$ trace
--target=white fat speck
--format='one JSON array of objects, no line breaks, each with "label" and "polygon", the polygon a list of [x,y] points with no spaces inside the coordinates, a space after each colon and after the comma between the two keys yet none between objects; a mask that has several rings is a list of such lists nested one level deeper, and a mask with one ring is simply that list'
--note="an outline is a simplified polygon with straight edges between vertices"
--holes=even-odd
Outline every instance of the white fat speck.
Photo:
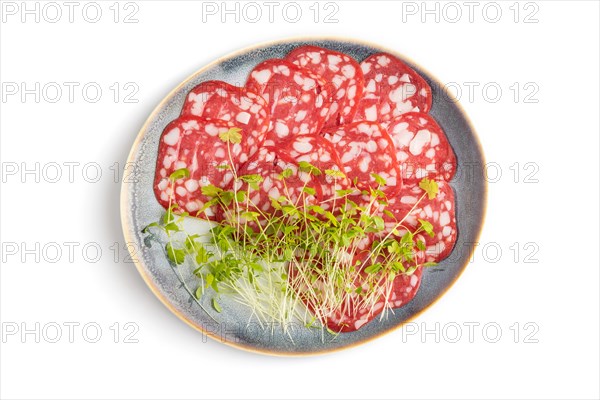
[{"label": "white fat speck", "polygon": [[433,213],[432,207],[430,205],[426,205],[424,208],[424,211],[427,217],[431,218]]},{"label": "white fat speck", "polygon": [[207,124],[205,127],[205,132],[211,136],[216,136],[219,132],[219,130],[214,124],[210,123],[212,124]]},{"label": "white fat speck", "polygon": [[341,86],[345,80],[344,79],[344,78],[339,75],[335,75],[331,80],[335,87],[337,88],[341,87]]},{"label": "white fat speck", "polygon": [[[272,187],[268,192],[268,196],[275,199],[279,198],[281,194],[280,193],[279,189],[276,187]],[[264,185],[263,186],[264,188]]]},{"label": "white fat speck", "polygon": [[237,121],[243,124],[248,124],[249,121],[251,116],[249,113],[244,111],[237,114],[236,118],[236,122]]},{"label": "white fat speck", "polygon": [[187,194],[187,190],[183,187],[182,186],[178,186],[175,190],[176,194],[183,197],[184,196]]},{"label": "white fat speck", "polygon": [[452,228],[449,226],[445,226],[442,231],[442,235],[445,237],[450,236],[450,235],[452,232]]},{"label": "white fat speck", "polygon": [[371,69],[371,63],[368,63],[364,62],[360,64],[361,69],[363,73],[363,74],[367,74]]},{"label": "white fat speck", "polygon": [[280,137],[286,137],[289,133],[289,129],[287,125],[283,123],[278,121],[275,125],[275,131],[279,138]]},{"label": "white fat speck", "polygon": [[391,59],[388,57],[384,55],[382,55],[377,58],[377,63],[380,65],[385,67],[386,66],[391,62]]},{"label": "white fat speck", "polygon": [[293,147],[298,153],[303,154],[307,153],[311,151],[312,151],[313,146],[307,141],[302,141],[298,140],[293,143]]},{"label": "white fat speck", "polygon": [[421,96],[426,97],[427,97],[428,94],[426,89],[424,88],[419,91],[421,92],[419,92]]},{"label": "white fat speck", "polygon": [[410,77],[409,75],[405,73],[406,74],[404,74],[400,77],[400,81],[410,83],[411,81]]},{"label": "white fat speck", "polygon": [[396,83],[397,81],[398,83],[398,77],[393,75],[388,77],[388,84],[392,85]]},{"label": "white fat speck", "polygon": [[411,205],[416,203],[418,199],[416,197],[410,196],[402,196],[400,200],[401,203],[406,204],[411,204]]},{"label": "white fat speck", "polygon": [[411,140],[413,139],[414,135],[411,131],[408,130],[408,123],[403,122],[396,125],[395,126],[392,132],[392,137],[397,147],[404,147],[408,146]]},{"label": "white fat speck", "polygon": [[448,200],[447,199],[444,203],[447,209],[450,210],[452,209],[452,203]]},{"label": "white fat speck", "polygon": [[197,129],[195,130],[199,129],[199,125],[197,121],[193,120],[185,122],[181,125],[184,130]]},{"label": "white fat speck", "polygon": [[161,192],[160,198],[164,201],[168,201],[169,200],[169,196],[164,192]]},{"label": "white fat speck", "polygon": [[341,158],[341,162],[345,164],[351,161],[354,157],[352,153],[353,152],[347,152],[343,154]]},{"label": "white fat speck", "polygon": [[185,208],[188,210],[186,211],[193,212],[199,210],[200,206],[199,205],[196,201],[191,201],[187,203],[186,202]]},{"label": "white fat speck", "polygon": [[193,192],[197,190],[199,186],[197,181],[193,179],[187,179],[184,185],[189,192]]},{"label": "white fat speck", "polygon": [[415,172],[415,176],[417,179],[421,179],[427,177],[428,175],[427,170],[426,170],[422,168],[417,168],[417,170]]},{"label": "white fat speck", "polygon": [[257,104],[253,104],[250,108],[250,112],[254,114],[258,114],[262,107],[261,106]]},{"label": "white fat speck", "polygon": [[424,146],[431,141],[431,133],[427,130],[421,130],[417,132],[414,138],[410,143],[409,149],[410,153],[414,155],[418,155],[422,153]]},{"label": "white fat speck", "polygon": [[[396,186],[397,184],[397,178],[394,176],[387,178],[386,181],[387,186]],[[393,171],[394,173],[396,172],[394,171]]]},{"label": "white fat speck", "polygon": [[354,99],[354,98],[356,95],[356,85],[351,85],[353,86],[349,86],[347,90],[347,98],[350,99]]},{"label": "white fat speck", "polygon": [[177,144],[179,140],[180,136],[180,132],[179,128],[174,128],[166,134],[163,138],[163,142],[170,146],[173,146]]},{"label": "white fat speck", "polygon": [[341,68],[342,73],[347,79],[351,79],[354,78],[356,72],[354,67],[348,63]]},{"label": "white fat speck", "polygon": [[424,154],[428,157],[428,158],[433,159],[435,155],[435,149],[431,148]]},{"label": "white fat speck", "polygon": [[168,186],[168,181],[164,179],[162,179],[157,186],[158,189],[162,191],[166,189]]},{"label": "white fat speck", "polygon": [[370,92],[372,93],[376,91],[376,84],[375,80],[371,79],[365,87],[365,92]]},{"label": "white fat speck", "polygon": [[379,73],[381,74],[376,74],[375,79],[376,82],[381,82],[383,78],[383,74]]},{"label": "white fat speck", "polygon": [[377,120],[377,109],[376,105],[374,105],[365,109],[365,118],[370,121],[374,121]]},{"label": "white fat speck", "polygon": [[327,62],[330,64],[339,64],[342,60],[340,56],[331,54],[327,56]]},{"label": "white fat speck", "polygon": [[366,147],[367,151],[371,152],[372,153],[376,152],[378,147],[376,142],[372,140],[370,140],[366,143]]},{"label": "white fat speck", "polygon": [[214,154],[216,158],[224,158],[225,156],[225,152],[224,148],[221,147],[217,149]]},{"label": "white fat speck", "polygon": [[262,85],[264,84],[270,79],[271,75],[271,71],[267,69],[264,70],[252,72],[252,76],[258,83]]},{"label": "white fat speck", "polygon": [[450,216],[448,212],[442,212],[440,215],[440,217],[439,222],[441,226],[445,226],[449,224],[450,222]]},{"label": "white fat speck", "polygon": [[299,111],[298,111],[294,119],[297,122],[303,121],[305,118],[307,114],[307,111],[305,110],[301,110]]},{"label": "white fat speck", "polygon": [[437,134],[433,133],[432,135],[431,142],[431,146],[433,147],[437,146],[440,142],[439,140],[439,136]]},{"label": "white fat speck", "polygon": [[383,149],[387,148],[389,143],[384,139],[382,138],[378,140],[378,144],[381,149]]},{"label": "white fat speck", "polygon": [[177,161],[175,164],[175,168],[176,170],[184,168],[187,168],[187,164],[185,162],[181,161]]},{"label": "white fat speck", "polygon": [[367,323],[369,321],[366,319],[361,319],[359,320],[358,320],[354,323],[355,327],[356,331],[357,330]]},{"label": "white fat speck", "polygon": [[369,169],[370,159],[367,157],[362,157],[358,165],[360,171],[364,173],[366,173]]},{"label": "white fat speck", "polygon": [[312,61],[313,64],[317,64],[321,63],[321,54],[318,52],[310,52],[306,54]]},{"label": "white fat speck", "polygon": [[413,274],[410,279],[410,285],[414,287],[416,286],[418,282],[418,278],[417,276]]}]

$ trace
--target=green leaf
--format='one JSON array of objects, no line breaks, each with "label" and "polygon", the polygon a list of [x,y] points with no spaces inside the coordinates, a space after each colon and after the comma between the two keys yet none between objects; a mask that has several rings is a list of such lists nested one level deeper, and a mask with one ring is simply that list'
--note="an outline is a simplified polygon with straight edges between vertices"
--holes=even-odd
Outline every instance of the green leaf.
[{"label": "green leaf", "polygon": [[427,195],[430,200],[435,198],[439,190],[438,184],[435,180],[431,180],[427,178],[423,178],[419,183],[419,187],[424,190],[427,194]]},{"label": "green leaf", "polygon": [[372,215],[372,220],[375,225],[376,229],[381,230],[383,230],[385,227],[385,223],[382,217],[375,215],[373,217]]},{"label": "green leaf", "polygon": [[201,298],[203,294],[203,290],[202,286],[199,286],[196,291],[195,294],[196,299],[200,299]]},{"label": "green leaf", "polygon": [[209,197],[214,197],[219,195],[219,194],[223,192],[223,189],[213,185],[206,185],[201,188],[201,193],[206,196]]},{"label": "green leaf", "polygon": [[306,194],[314,196],[316,194],[316,190],[314,188],[310,187],[305,187],[301,190]]},{"label": "green leaf", "polygon": [[176,170],[170,174],[169,179],[174,182],[175,181],[182,178],[186,177],[186,178],[190,176],[190,171],[186,168],[183,168]]},{"label": "green leaf", "polygon": [[321,175],[321,171],[316,167],[308,162],[304,161],[301,161],[298,163],[300,171],[308,173],[312,175],[318,176]]},{"label": "green leaf", "polygon": [[290,177],[294,174],[293,170],[289,168],[285,168],[281,173],[281,177],[284,179],[286,179]]},{"label": "green leaf", "polygon": [[422,240],[418,240],[417,243],[417,248],[422,251],[425,251],[426,250],[426,246],[424,242]]},{"label": "green leaf", "polygon": [[380,186],[384,186],[386,185],[386,181],[379,175],[375,173],[371,173],[371,177],[373,177],[376,183]]},{"label": "green leaf", "polygon": [[430,222],[425,220],[419,219],[420,224],[420,228],[424,230],[430,237],[434,237],[435,234],[433,230],[433,226]]},{"label": "green leaf", "polygon": [[421,265],[424,267],[431,267],[439,265],[435,262],[427,262]]},{"label": "green leaf", "polygon": [[214,274],[210,273],[206,275],[206,287],[208,287],[212,285],[215,280]]},{"label": "green leaf", "polygon": [[230,129],[226,132],[219,133],[219,137],[222,141],[231,143],[235,144],[237,143],[241,143],[242,138],[241,129],[239,128],[235,128],[235,127]]},{"label": "green leaf", "polygon": [[160,225],[156,222],[154,222],[150,224],[143,228],[141,232],[143,233],[147,233],[148,232],[150,228],[154,227],[158,227]]},{"label": "green leaf", "polygon": [[217,302],[215,298],[213,298],[212,301],[212,305],[215,310],[219,313],[223,312],[222,311],[222,309],[218,302]]},{"label": "green leaf", "polygon": [[166,247],[167,256],[170,261],[178,265],[183,263],[185,259],[185,250],[183,249],[177,249],[173,247],[173,246],[171,242],[167,243],[165,249]]},{"label": "green leaf", "polygon": [[239,191],[235,193],[235,198],[237,202],[244,202],[246,197],[246,191]]},{"label": "green leaf", "polygon": [[331,176],[331,177],[343,179],[347,176],[342,172],[336,169],[327,169],[324,171],[327,176]]}]

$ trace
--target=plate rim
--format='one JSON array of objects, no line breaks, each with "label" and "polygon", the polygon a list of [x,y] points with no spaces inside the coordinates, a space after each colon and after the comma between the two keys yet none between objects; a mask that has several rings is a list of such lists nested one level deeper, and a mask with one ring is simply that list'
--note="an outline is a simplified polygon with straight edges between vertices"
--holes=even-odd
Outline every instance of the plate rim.
[{"label": "plate rim", "polygon": [[[469,246],[468,256],[463,264],[459,266],[458,272],[454,278],[434,299],[431,303],[405,320],[390,328],[365,339],[334,348],[304,352],[294,352],[257,348],[247,344],[241,344],[226,339],[206,330],[178,310],[160,291],[153,282],[144,266],[141,258],[137,257],[129,251],[138,272],[150,290],[168,310],[192,328],[213,340],[237,349],[257,354],[284,357],[307,357],[332,353],[349,349],[372,341],[397,330],[406,324],[416,319],[423,313],[435,305],[455,284],[464,272],[475,250],[475,246]],[[211,68],[223,62],[254,50],[280,44],[288,44],[301,41],[331,41],[348,43],[371,47],[396,56],[416,67],[430,78],[434,84],[440,85],[440,81],[426,69],[412,59],[397,51],[373,42],[355,38],[331,35],[302,35],[260,42],[228,53],[204,65],[196,70],[165,95],[156,107],[151,112],[138,132],[131,146],[125,165],[133,164],[143,138],[150,124],[173,96],[198,75]],[[133,229],[128,217],[130,195],[128,189],[131,183],[124,179],[121,184],[120,201],[120,217],[125,243],[137,243],[132,235]],[[478,135],[469,116],[453,93],[445,93],[456,106],[471,131],[480,155],[482,163],[486,164],[485,154]],[[483,178],[482,203],[482,217],[475,236],[476,243],[480,240],[487,216],[488,196],[488,183],[484,172]]]}]

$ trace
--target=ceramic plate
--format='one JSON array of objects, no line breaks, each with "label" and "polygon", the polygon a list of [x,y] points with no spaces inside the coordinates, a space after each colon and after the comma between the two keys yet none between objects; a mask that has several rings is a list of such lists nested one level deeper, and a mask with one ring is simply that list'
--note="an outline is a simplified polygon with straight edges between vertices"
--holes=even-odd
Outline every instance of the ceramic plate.
[{"label": "ceramic plate", "polygon": [[[442,93],[440,84],[426,71],[401,54],[375,45],[344,39],[296,39],[261,45],[236,52],[205,66],[174,89],[154,110],[139,133],[130,152],[128,163],[134,167],[123,184],[121,203],[122,223],[126,241],[131,244],[132,254],[141,275],[155,295],[174,313],[185,322],[202,333],[199,337],[199,342],[207,336],[244,350],[283,355],[305,355],[333,351],[366,342],[392,330],[417,316],[444,294],[464,270],[471,255],[469,243],[477,242],[483,221],[486,201],[486,185],[482,170],[484,158],[475,132],[457,101]],[[249,72],[257,63],[270,58],[280,58],[294,48],[306,44],[321,46],[348,54],[360,62],[371,54],[383,51],[394,54],[411,66],[425,78],[433,89],[433,105],[430,113],[444,129],[457,156],[458,166],[457,174],[451,184],[455,192],[458,239],[452,254],[438,265],[424,271],[421,286],[416,296],[411,302],[389,314],[386,320],[375,319],[357,331],[334,336],[318,330],[295,326],[285,335],[278,326],[261,326],[249,321],[250,314],[246,309],[232,301],[220,300],[223,311],[210,316],[194,301],[170,266],[160,246],[146,247],[141,230],[165,212],[155,199],[152,186],[160,136],[165,126],[179,115],[186,95],[197,84],[209,80],[222,80],[235,85],[243,85]],[[193,276],[189,273],[182,278],[190,281],[190,286],[195,287]],[[208,299],[204,308],[211,309]]]}]

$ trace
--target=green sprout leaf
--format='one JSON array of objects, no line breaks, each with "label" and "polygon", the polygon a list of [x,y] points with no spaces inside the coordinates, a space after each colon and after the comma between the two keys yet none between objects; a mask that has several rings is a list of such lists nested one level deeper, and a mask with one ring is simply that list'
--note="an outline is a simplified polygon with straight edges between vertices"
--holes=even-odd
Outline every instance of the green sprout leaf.
[{"label": "green sprout leaf", "polygon": [[219,313],[223,312],[221,307],[215,298],[213,298],[212,301],[212,305],[215,310]]},{"label": "green sprout leaf", "polygon": [[419,219],[420,225],[420,229],[423,229],[430,237],[434,237],[435,235],[433,228],[433,226],[430,222],[425,220]]},{"label": "green sprout leaf", "polygon": [[171,242],[170,242],[168,243],[167,243],[165,248],[166,248],[167,255],[169,260],[175,264],[178,265],[182,264],[185,260],[185,251],[184,249],[180,249],[174,248]]},{"label": "green sprout leaf", "polygon": [[376,183],[380,186],[385,186],[386,184],[386,182],[384,178],[383,178],[379,175],[375,173],[371,173],[371,177],[373,177]]},{"label": "green sprout leaf", "polygon": [[241,129],[239,128],[235,128],[235,127],[230,129],[226,132],[219,133],[219,137],[222,141],[230,143],[235,144],[241,143],[242,138]]},{"label": "green sprout leaf", "polygon": [[419,182],[419,187],[424,190],[427,194],[428,198],[431,200],[435,198],[439,190],[438,183],[434,180],[426,178],[424,178]]},{"label": "green sprout leaf", "polygon": [[169,179],[173,182],[177,180],[182,178],[186,178],[190,176],[190,171],[186,168],[182,168],[177,170],[176,170],[170,174]]}]

